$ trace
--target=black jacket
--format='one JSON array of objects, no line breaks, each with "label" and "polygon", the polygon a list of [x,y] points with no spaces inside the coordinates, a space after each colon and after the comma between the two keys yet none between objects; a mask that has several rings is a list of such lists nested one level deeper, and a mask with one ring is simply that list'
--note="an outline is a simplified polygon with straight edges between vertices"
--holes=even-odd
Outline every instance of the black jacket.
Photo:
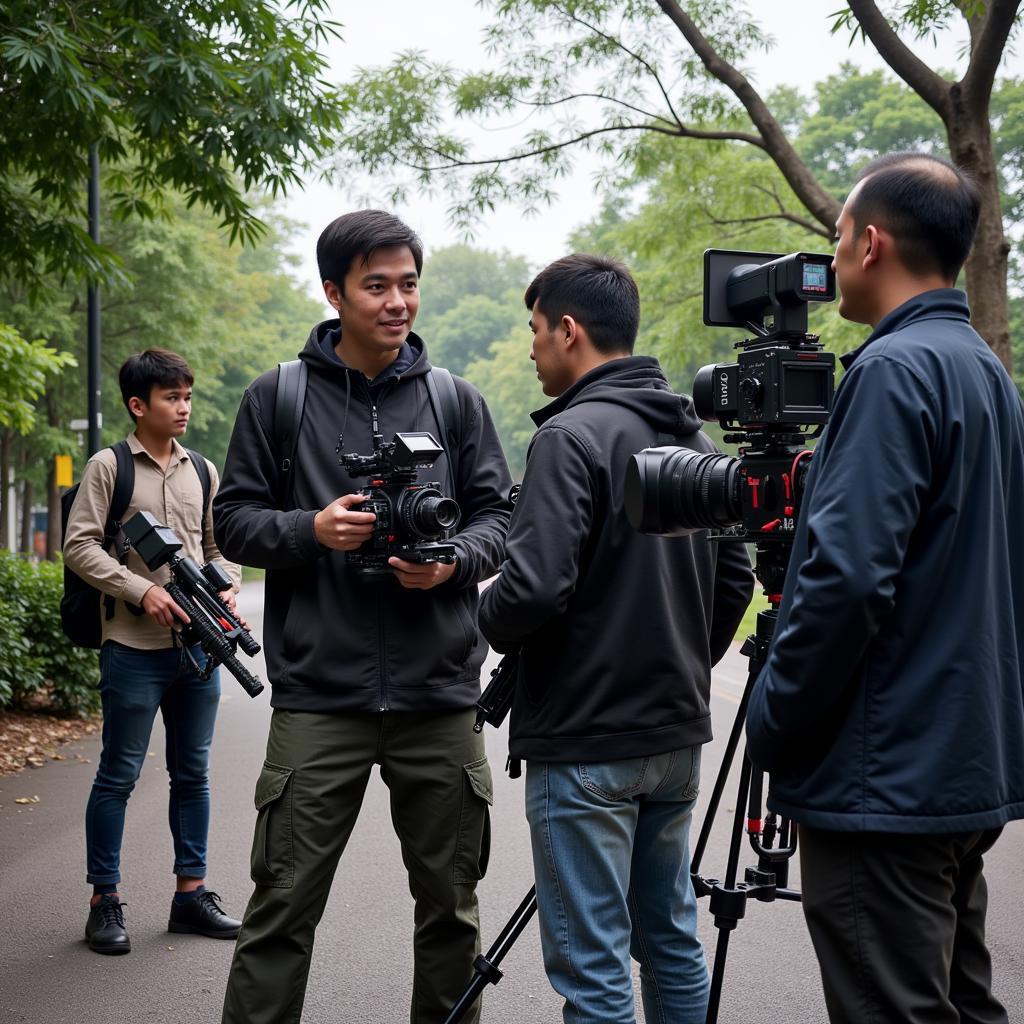
[{"label": "black jacket", "polygon": [[[371,407],[375,404],[381,432],[387,440],[397,431],[427,430],[438,436],[423,377],[430,367],[422,341],[410,334],[408,354],[369,385],[363,375],[342,365],[333,352],[328,334],[338,328],[335,320],[315,327],[301,356],[308,366],[308,386],[294,469],[293,497],[288,509],[281,510],[280,456],[272,442],[277,369],[261,375],[245,392],[230,441],[223,479],[214,506],[216,538],[223,552],[243,564],[267,568],[264,643],[274,707],[318,711],[445,710],[471,706],[479,694],[479,672],[487,649],[476,628],[477,582],[494,574],[502,556],[510,509],[508,498],[511,479],[491,418],[479,393],[466,380],[454,379],[462,411],[462,437],[455,494],[463,515],[455,538],[459,568],[451,580],[429,591],[405,590],[392,577],[380,582],[363,581],[348,569],[344,554],[319,545],[312,524],[317,512],[340,496],[361,489],[367,480],[351,478],[338,461],[339,433],[344,435],[343,452],[372,453]],[[448,493],[447,457],[442,455],[419,479],[439,481]]]},{"label": "black jacket", "polygon": [[752,594],[753,578],[743,545],[710,543],[704,531],[680,539],[645,536],[631,528],[624,511],[624,480],[628,457],[644,448],[666,442],[665,434],[691,449],[713,451],[688,398],[672,393],[655,358],[631,357],[610,361],[590,372],[534,417],[540,428],[531,442],[522,489],[514,509],[503,570],[481,599],[481,628],[496,650],[522,647],[520,681],[511,710],[510,751],[514,757],[551,761],[610,760],[661,753],[710,740],[710,666],[724,654]]},{"label": "black jacket", "polygon": [[945,834],[991,828],[1024,816],[1024,427],[1021,399],[1000,362],[971,327],[964,295],[945,288],[919,295],[885,317],[862,347],[842,361],[849,367],[837,391],[833,414],[813,459],[772,649],[748,705],[747,734],[751,758],[772,773],[770,806],[800,822],[831,830]]}]

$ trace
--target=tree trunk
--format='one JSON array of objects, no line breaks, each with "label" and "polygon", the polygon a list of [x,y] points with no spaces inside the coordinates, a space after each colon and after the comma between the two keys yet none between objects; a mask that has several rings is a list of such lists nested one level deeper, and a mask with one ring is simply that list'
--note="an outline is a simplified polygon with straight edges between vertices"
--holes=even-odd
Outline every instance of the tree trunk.
[{"label": "tree trunk", "polygon": [[9,515],[10,491],[9,483],[10,463],[11,431],[5,429],[0,435],[0,550],[9,549],[11,540],[8,529]]},{"label": "tree trunk", "polygon": [[[47,517],[46,558],[55,561],[61,550],[61,517],[60,492],[57,486],[54,460],[51,458],[47,476]],[[55,385],[51,384],[46,390],[45,397],[49,427],[58,427],[59,417],[57,396],[54,390]]]},{"label": "tree trunk", "polygon": [[33,487],[30,479],[24,478],[22,488],[22,515],[21,524],[20,551],[30,555],[34,554],[34,539],[32,506],[33,498]]},{"label": "tree trunk", "polygon": [[1007,281],[1010,246],[1003,231],[998,175],[993,150],[988,109],[976,110],[967,101],[958,85],[951,89],[952,108],[947,127],[951,155],[954,161],[973,175],[981,194],[981,213],[973,248],[965,266],[966,288],[970,301],[973,326],[992,348],[1008,371],[1012,375],[1012,355],[1010,343]]}]

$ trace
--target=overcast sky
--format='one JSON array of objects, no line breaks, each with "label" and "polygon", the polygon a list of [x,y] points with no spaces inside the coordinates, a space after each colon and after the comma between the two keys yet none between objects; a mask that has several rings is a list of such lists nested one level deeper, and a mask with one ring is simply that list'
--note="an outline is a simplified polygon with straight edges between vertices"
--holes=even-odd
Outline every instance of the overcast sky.
[{"label": "overcast sky", "polygon": [[[333,0],[334,19],[342,23],[344,40],[329,47],[332,80],[344,81],[355,67],[386,64],[395,53],[415,48],[425,51],[429,57],[464,68],[482,68],[487,62],[480,37],[487,16],[473,0],[378,0]],[[751,54],[748,63],[760,91],[786,83],[806,88],[829,75],[845,59],[867,69],[883,66],[874,51],[860,42],[850,47],[847,36],[830,36],[828,14],[841,6],[840,0],[753,0],[747,5],[776,44],[770,54]],[[558,203],[536,217],[526,218],[515,208],[500,209],[484,220],[473,244],[523,255],[537,268],[565,253],[569,232],[598,213],[599,199],[592,182],[594,161],[583,157],[573,175],[560,183]],[[352,195],[313,180],[303,192],[285,199],[282,210],[290,217],[307,225],[292,246],[302,259],[298,277],[315,297],[322,298],[314,256],[316,238],[329,220],[355,206]],[[422,235],[427,252],[461,240],[445,219],[443,198],[410,203],[395,211]],[[955,68],[966,39],[946,35],[937,46],[927,42],[913,44],[918,55],[932,67]],[[1015,74],[1024,73],[1024,61],[1018,56],[1009,58],[1003,70]],[[360,188],[369,193],[373,185],[364,178]],[[376,204],[387,205],[382,193]]]}]

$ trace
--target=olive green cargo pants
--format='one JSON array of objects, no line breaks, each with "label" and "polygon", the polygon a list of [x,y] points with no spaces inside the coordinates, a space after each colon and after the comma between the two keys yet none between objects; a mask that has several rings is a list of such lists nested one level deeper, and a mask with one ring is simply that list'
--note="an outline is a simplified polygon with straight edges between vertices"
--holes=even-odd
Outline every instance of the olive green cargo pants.
[{"label": "olive green cargo pants", "polygon": [[[316,928],[324,909],[335,870],[354,826],[373,765],[378,764],[390,794],[392,820],[400,842],[414,902],[414,969],[411,1024],[440,1024],[473,975],[472,963],[480,947],[476,884],[485,871],[489,847],[488,805],[492,799],[492,782],[481,736],[472,730],[472,710],[449,713],[391,712],[376,714],[324,714],[277,709],[273,714],[265,763],[256,787],[257,820],[250,863],[255,889],[244,916],[225,993],[223,1024],[299,1024]],[[358,1021],[366,1007],[343,1007],[338,1019]],[[468,1023],[479,1020],[479,1008],[464,1018]]]}]

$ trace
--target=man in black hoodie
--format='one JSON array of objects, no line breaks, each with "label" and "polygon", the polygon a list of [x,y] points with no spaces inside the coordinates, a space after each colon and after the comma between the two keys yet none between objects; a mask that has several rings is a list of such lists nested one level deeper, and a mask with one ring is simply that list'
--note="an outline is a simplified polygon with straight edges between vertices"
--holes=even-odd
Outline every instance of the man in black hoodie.
[{"label": "man in black hoodie", "polygon": [[[510,476],[489,414],[478,391],[456,377],[458,458],[441,457],[423,474],[449,483],[462,512],[453,565],[389,559],[395,575],[374,583],[356,574],[344,558],[370,537],[375,516],[359,510],[364,479],[353,478],[339,462],[338,452],[372,452],[371,435],[423,430],[439,436],[425,380],[431,369],[422,340],[410,332],[419,304],[420,240],[403,222],[378,210],[340,216],[321,235],[316,251],[326,296],[340,317],[315,327],[301,355],[309,373],[294,462],[286,467],[274,443],[277,370],[264,374],[247,389],[238,413],[214,510],[217,543],[237,561],[267,569],[264,642],[274,710],[264,767],[256,787],[257,820],[252,855],[254,891],[244,919],[228,981],[223,1020],[232,1024],[275,1024],[300,1018],[315,931],[375,763],[386,785],[416,907],[411,1024],[437,1024],[468,982],[479,944],[476,884],[486,868],[491,777],[480,737],[471,729],[486,646],[476,630],[477,583],[497,570],[508,524]],[[351,1021],[368,1015],[352,1006],[341,1015]]]},{"label": "man in black hoodie", "polygon": [[526,792],[545,965],[552,985],[565,999],[564,1020],[589,1024],[634,1024],[630,954],[641,963],[641,988],[647,1019],[702,1024],[706,1014],[708,981],[703,952],[696,934],[696,902],[689,876],[688,832],[699,781],[700,747],[712,738],[709,706],[711,666],[723,656],[753,592],[753,577],[742,545],[711,544],[703,531],[675,539],[641,535],[628,524],[622,487],[629,456],[646,447],[667,442],[711,452],[689,399],[672,392],[655,358],[631,356],[639,321],[639,296],[627,268],[613,261],[577,254],[552,263],[532,282],[525,297],[534,337],[531,355],[545,394],[556,399],[534,416],[539,428],[531,443],[524,480],[512,518],[502,573],[481,599],[480,628],[497,651],[521,650],[519,685],[511,708],[510,755],[527,761]]}]

